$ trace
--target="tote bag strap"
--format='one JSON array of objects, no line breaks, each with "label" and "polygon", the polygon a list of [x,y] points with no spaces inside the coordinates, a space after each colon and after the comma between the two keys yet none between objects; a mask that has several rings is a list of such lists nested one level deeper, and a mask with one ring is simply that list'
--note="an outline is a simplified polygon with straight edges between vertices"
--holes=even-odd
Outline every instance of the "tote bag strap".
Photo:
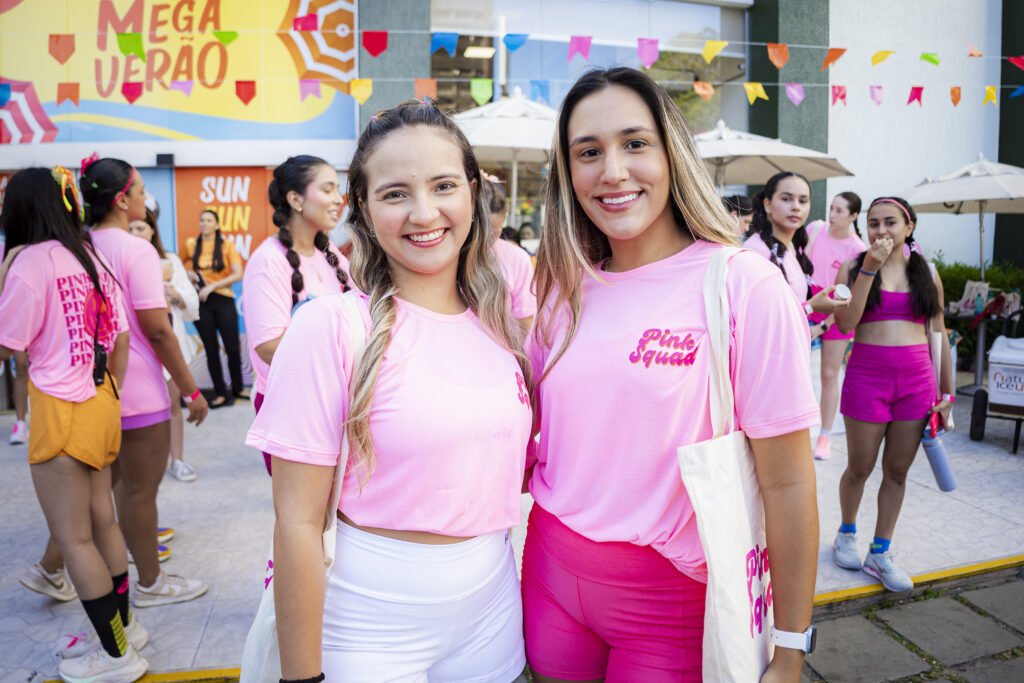
[{"label": "tote bag strap", "polygon": [[735,247],[724,247],[717,250],[707,267],[703,284],[703,296],[708,332],[709,359],[708,363],[709,381],[709,406],[714,438],[722,436],[734,428],[734,399],[729,370],[730,326],[730,312],[726,282],[729,259],[742,249]]}]

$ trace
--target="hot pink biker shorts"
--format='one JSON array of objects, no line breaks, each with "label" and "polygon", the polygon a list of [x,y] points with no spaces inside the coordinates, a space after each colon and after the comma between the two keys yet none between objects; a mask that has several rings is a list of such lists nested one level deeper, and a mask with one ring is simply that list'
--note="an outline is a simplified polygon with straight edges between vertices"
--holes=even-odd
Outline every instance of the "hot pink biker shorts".
[{"label": "hot pink biker shorts", "polygon": [[670,562],[649,547],[620,542],[595,542],[573,531],[535,503],[530,516],[523,560],[522,587],[527,659],[533,670],[544,675],[565,680],[606,679],[608,683],[639,680],[648,683],[700,681],[706,585],[681,574]]},{"label": "hot pink biker shorts", "polygon": [[895,421],[923,420],[937,400],[937,390],[928,344],[905,346],[882,346],[855,342],[847,367],[841,397],[841,413],[845,416],[866,422],[881,423]]}]

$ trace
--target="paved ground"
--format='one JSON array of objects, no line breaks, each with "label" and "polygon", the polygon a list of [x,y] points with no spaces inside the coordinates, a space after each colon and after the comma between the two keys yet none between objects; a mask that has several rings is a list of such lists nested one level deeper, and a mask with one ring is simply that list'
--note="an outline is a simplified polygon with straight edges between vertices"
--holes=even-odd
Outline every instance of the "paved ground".
[{"label": "paved ground", "polygon": [[[154,673],[235,668],[260,595],[272,521],[270,485],[259,454],[240,445],[253,415],[247,403],[215,411],[201,428],[186,430],[186,457],[199,471],[199,480],[186,485],[166,476],[159,498],[162,524],[177,529],[165,570],[210,582],[210,593],[194,602],[137,611],[140,619],[152,632],[152,642],[143,651]],[[833,681],[895,679],[924,672],[940,673],[951,681],[1023,680],[1021,580],[1010,586],[879,608],[822,622],[818,653],[809,661],[807,675]],[[946,444],[961,487],[950,494],[939,493],[922,452],[911,470],[906,500],[893,547],[905,567],[916,577],[1024,553],[1024,457],[1010,455],[1011,424],[990,421],[984,443],[968,441],[969,399],[957,403],[958,432],[948,435]],[[22,588],[17,578],[41,554],[47,534],[25,462],[25,448],[6,445],[14,416],[0,415],[0,641],[0,681],[42,681],[57,677],[51,650],[59,635],[86,630],[85,616],[78,603],[58,603]],[[836,487],[846,459],[844,436],[835,437],[833,460],[816,464],[819,480],[818,498],[822,532],[817,594],[827,596],[877,585],[862,573],[840,570],[831,563],[829,549],[839,518]],[[879,474],[869,482],[860,522],[865,553],[874,520],[874,500]],[[513,534],[521,551],[522,526]],[[972,606],[996,616],[982,617]],[[531,503],[524,495],[524,516]]]}]

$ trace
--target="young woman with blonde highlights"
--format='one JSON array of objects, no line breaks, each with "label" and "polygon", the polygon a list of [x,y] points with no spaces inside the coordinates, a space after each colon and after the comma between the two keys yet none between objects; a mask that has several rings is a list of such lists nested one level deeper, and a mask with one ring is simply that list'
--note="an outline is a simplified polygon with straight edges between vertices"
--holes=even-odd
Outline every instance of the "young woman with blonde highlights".
[{"label": "young woman with blonde highlights", "polygon": [[[538,379],[535,402],[540,438],[529,459],[528,487],[534,498],[523,562],[523,598],[527,653],[535,681],[590,680],[701,681],[706,568],[693,510],[682,482],[675,449],[711,438],[708,396],[709,371],[702,284],[708,262],[723,246],[737,246],[735,224],[723,208],[677,107],[649,77],[631,68],[588,72],[570,89],[559,116],[547,192],[547,213],[537,265],[538,315],[527,346]],[[809,374],[807,326],[778,269],[755,254],[742,251],[731,259],[727,280],[733,331],[730,355],[738,425],[750,438],[765,506],[776,627],[798,633],[810,625],[818,536],[814,478],[807,428],[816,422],[817,410]],[[798,681],[804,652],[779,647],[763,681]],[[583,386],[587,409],[578,409]]]},{"label": "young woman with blonde highlights", "polygon": [[[468,142],[453,122],[428,102],[410,102],[374,116],[361,136],[349,171],[350,230],[354,241],[350,275],[359,291],[315,299],[297,311],[277,349],[269,373],[266,398],[246,442],[271,455],[276,517],[273,566],[282,672],[285,680],[515,680],[525,668],[521,604],[508,530],[519,521],[521,479],[532,422],[530,366],[519,343],[480,190],[480,172]],[[324,508],[345,429],[352,449],[340,499],[337,560],[323,581],[320,534]],[[353,297],[369,332],[361,360],[355,358],[342,297]]]}]

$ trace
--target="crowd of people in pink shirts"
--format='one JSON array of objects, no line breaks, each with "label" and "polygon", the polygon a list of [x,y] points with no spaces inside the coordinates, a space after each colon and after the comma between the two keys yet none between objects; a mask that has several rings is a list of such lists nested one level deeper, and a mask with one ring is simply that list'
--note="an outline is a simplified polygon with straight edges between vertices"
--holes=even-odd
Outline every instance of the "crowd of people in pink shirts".
[{"label": "crowd of people in pink shirts", "polygon": [[[160,569],[169,530],[158,526],[156,493],[167,466],[183,481],[196,476],[182,457],[184,423],[202,424],[209,407],[249,398],[236,365],[240,350],[232,284],[241,280],[256,416],[244,443],[260,451],[274,489],[273,582],[282,683],[329,681],[517,681],[584,681],[702,681],[706,636],[718,623],[709,591],[708,543],[680,474],[679,449],[711,439],[709,320],[702,291],[708,265],[727,254],[723,300],[728,303],[728,387],[734,398],[734,422],[748,442],[764,512],[775,650],[761,681],[796,681],[816,638],[811,616],[819,538],[814,461],[829,459],[836,410],[844,415],[849,456],[838,494],[843,518],[832,553],[837,565],[869,573],[895,592],[914,586],[890,549],[909,467],[930,414],[949,417],[953,390],[947,345],[936,381],[928,351],[929,329],[943,329],[941,280],[912,246],[917,214],[899,197],[879,197],[865,211],[857,194],[835,196],[827,220],[808,223],[811,186],[799,173],[779,172],[756,197],[718,197],[677,105],[641,70],[590,70],[568,90],[556,125],[536,262],[516,242],[500,239],[509,207],[500,183],[484,174],[458,125],[428,100],[407,102],[370,117],[348,169],[348,259],[327,237],[342,217],[343,200],[335,167],[317,156],[292,156],[275,169],[268,196],[278,234],[259,245],[244,268],[211,210],[203,215],[200,240],[184,260],[165,250],[138,171],[119,159],[84,159],[78,184],[66,169],[25,169],[10,179],[0,220],[7,246],[0,277],[0,361],[15,355],[29,394],[28,462],[52,540],[22,583],[50,596],[81,601],[95,634],[59,645],[60,675],[70,683],[137,680],[149,667],[140,652],[150,639],[134,610],[199,598],[207,585]],[[210,405],[188,370],[187,320],[196,323],[208,350],[222,341],[228,356],[230,391],[212,352]],[[858,506],[885,439],[874,541],[862,562],[856,534]],[[324,572],[323,517],[341,459],[336,561]],[[528,491],[533,499],[519,578],[510,540]],[[821,337],[821,401],[812,388],[810,348]],[[854,347],[840,388],[840,371],[851,339]],[[129,557],[139,578],[129,586]]]}]

